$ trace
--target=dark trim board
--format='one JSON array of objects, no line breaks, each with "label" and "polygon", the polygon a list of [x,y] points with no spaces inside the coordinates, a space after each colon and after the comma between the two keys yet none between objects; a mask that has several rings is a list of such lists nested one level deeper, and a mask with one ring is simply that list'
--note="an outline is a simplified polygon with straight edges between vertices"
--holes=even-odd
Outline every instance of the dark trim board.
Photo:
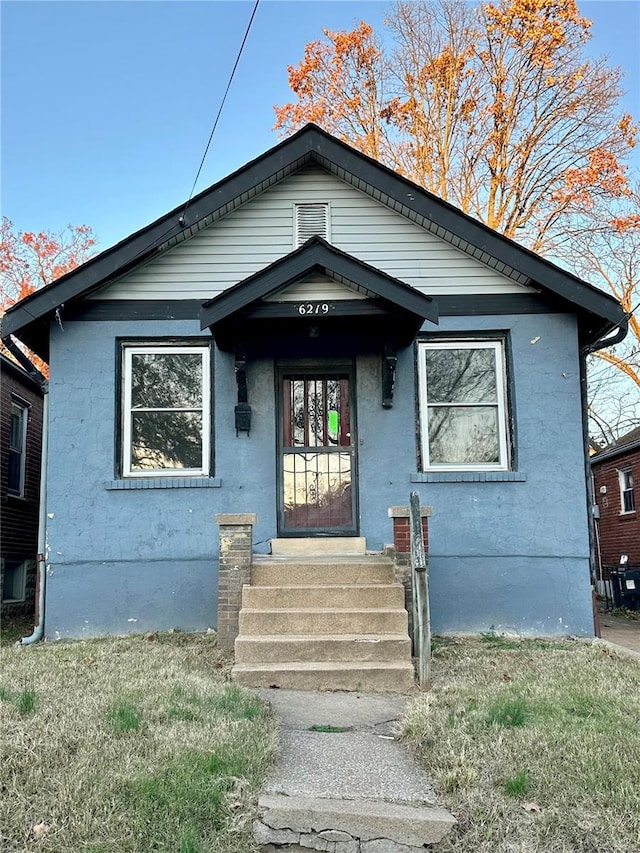
[{"label": "dark trim board", "polygon": [[77,321],[152,320],[197,320],[203,301],[194,300],[86,300],[81,302],[76,302],[68,309],[61,312],[61,321]]},{"label": "dark trim board", "polygon": [[[301,320],[305,319],[301,314],[299,305],[317,306],[321,310],[316,316],[312,313],[307,315],[307,320],[320,322],[331,317],[352,317],[385,315],[388,313],[380,303],[369,300],[326,300],[321,301],[315,300],[304,302],[300,300],[296,302],[265,302],[253,305],[241,314],[248,319],[270,319],[274,318],[283,319],[289,318]],[[322,310],[323,304],[327,313],[323,315]]]},{"label": "dark trim board", "polygon": [[[67,321],[164,320],[198,320],[203,304],[202,300],[88,300],[76,303],[61,311],[61,321]],[[535,313],[548,313],[551,309],[565,314],[568,307],[559,300],[544,294],[488,294],[440,295],[433,297],[440,316],[475,316]],[[296,302],[281,303],[264,303],[247,310],[245,317],[252,318],[286,317],[295,311]],[[351,315],[384,313],[384,309],[375,303],[362,300],[344,300],[339,303],[340,314]]]},{"label": "dark trim board", "polygon": [[439,309],[440,316],[475,316],[546,313],[554,312],[565,313],[569,310],[566,302],[546,294],[526,293],[520,294],[466,294],[457,296],[447,295],[440,295],[436,297]]}]

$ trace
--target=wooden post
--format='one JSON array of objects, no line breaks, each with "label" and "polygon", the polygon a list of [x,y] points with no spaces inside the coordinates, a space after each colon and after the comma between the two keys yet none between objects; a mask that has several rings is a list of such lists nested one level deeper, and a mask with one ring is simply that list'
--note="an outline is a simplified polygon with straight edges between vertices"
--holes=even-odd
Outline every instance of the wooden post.
[{"label": "wooden post", "polygon": [[410,546],[413,593],[414,637],[414,647],[418,663],[418,681],[421,689],[428,688],[430,681],[431,643],[431,635],[428,582],[428,562],[425,552],[419,498],[417,492],[412,492],[410,496]]}]

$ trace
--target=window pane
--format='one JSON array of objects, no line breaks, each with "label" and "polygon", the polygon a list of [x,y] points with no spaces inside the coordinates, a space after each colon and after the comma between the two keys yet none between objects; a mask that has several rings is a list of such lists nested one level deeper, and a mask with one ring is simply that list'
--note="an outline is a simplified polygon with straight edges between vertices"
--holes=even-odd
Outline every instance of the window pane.
[{"label": "window pane", "polygon": [[342,376],[330,377],[310,375],[285,377],[283,383],[284,407],[284,447],[305,447],[349,446],[351,437],[349,424],[348,379]]},{"label": "window pane", "polygon": [[461,403],[491,403],[497,401],[497,390],[495,350],[491,348],[471,349],[467,348],[453,349],[446,348],[438,350],[425,349],[426,361],[427,392],[429,403]]},{"label": "window pane", "polygon": [[304,380],[294,378],[292,381],[292,409],[293,431],[293,446],[305,446],[305,430],[306,420],[304,396],[305,398],[305,384]]},{"label": "window pane", "polygon": [[132,408],[193,408],[202,406],[202,356],[198,353],[158,353],[140,354],[134,353],[131,358],[132,381],[131,402]]},{"label": "window pane", "polygon": [[21,488],[21,467],[22,457],[21,453],[11,450],[9,452],[8,479],[8,491],[13,494],[20,494]]},{"label": "window pane", "polygon": [[453,407],[440,406],[428,408],[430,464],[481,463],[499,463],[498,416],[497,407],[483,406],[466,407],[462,406]]},{"label": "window pane", "polygon": [[3,601],[23,601],[25,596],[25,575],[26,567],[24,561],[9,560],[5,560],[5,571],[3,587]]},{"label": "window pane", "polygon": [[10,417],[10,449],[22,451],[23,423],[23,410],[16,410],[14,406],[14,410]]},{"label": "window pane", "polygon": [[203,469],[202,448],[202,412],[139,412],[132,415],[131,470],[196,469]]},{"label": "window pane", "polygon": [[27,417],[27,410],[13,403],[10,418],[10,433],[8,467],[8,492],[15,496],[22,496],[24,489],[24,460],[26,433],[25,429]]}]

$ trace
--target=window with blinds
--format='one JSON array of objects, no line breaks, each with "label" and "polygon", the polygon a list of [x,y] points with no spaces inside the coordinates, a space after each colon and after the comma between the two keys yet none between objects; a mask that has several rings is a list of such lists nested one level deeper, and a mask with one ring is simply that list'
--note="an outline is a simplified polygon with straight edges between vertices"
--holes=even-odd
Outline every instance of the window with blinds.
[{"label": "window with blinds", "polygon": [[319,236],[326,240],[330,240],[329,229],[329,203],[302,203],[295,205],[295,224],[294,247],[297,248],[304,244],[307,240],[314,236]]}]

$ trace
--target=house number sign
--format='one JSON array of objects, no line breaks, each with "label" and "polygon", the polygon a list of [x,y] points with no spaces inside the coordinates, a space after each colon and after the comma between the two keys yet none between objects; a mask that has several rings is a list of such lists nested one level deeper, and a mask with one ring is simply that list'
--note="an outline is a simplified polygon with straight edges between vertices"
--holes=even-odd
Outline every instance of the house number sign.
[{"label": "house number sign", "polygon": [[335,307],[329,303],[323,302],[303,302],[305,303],[296,304],[295,309],[300,316],[315,316],[326,315]]}]

